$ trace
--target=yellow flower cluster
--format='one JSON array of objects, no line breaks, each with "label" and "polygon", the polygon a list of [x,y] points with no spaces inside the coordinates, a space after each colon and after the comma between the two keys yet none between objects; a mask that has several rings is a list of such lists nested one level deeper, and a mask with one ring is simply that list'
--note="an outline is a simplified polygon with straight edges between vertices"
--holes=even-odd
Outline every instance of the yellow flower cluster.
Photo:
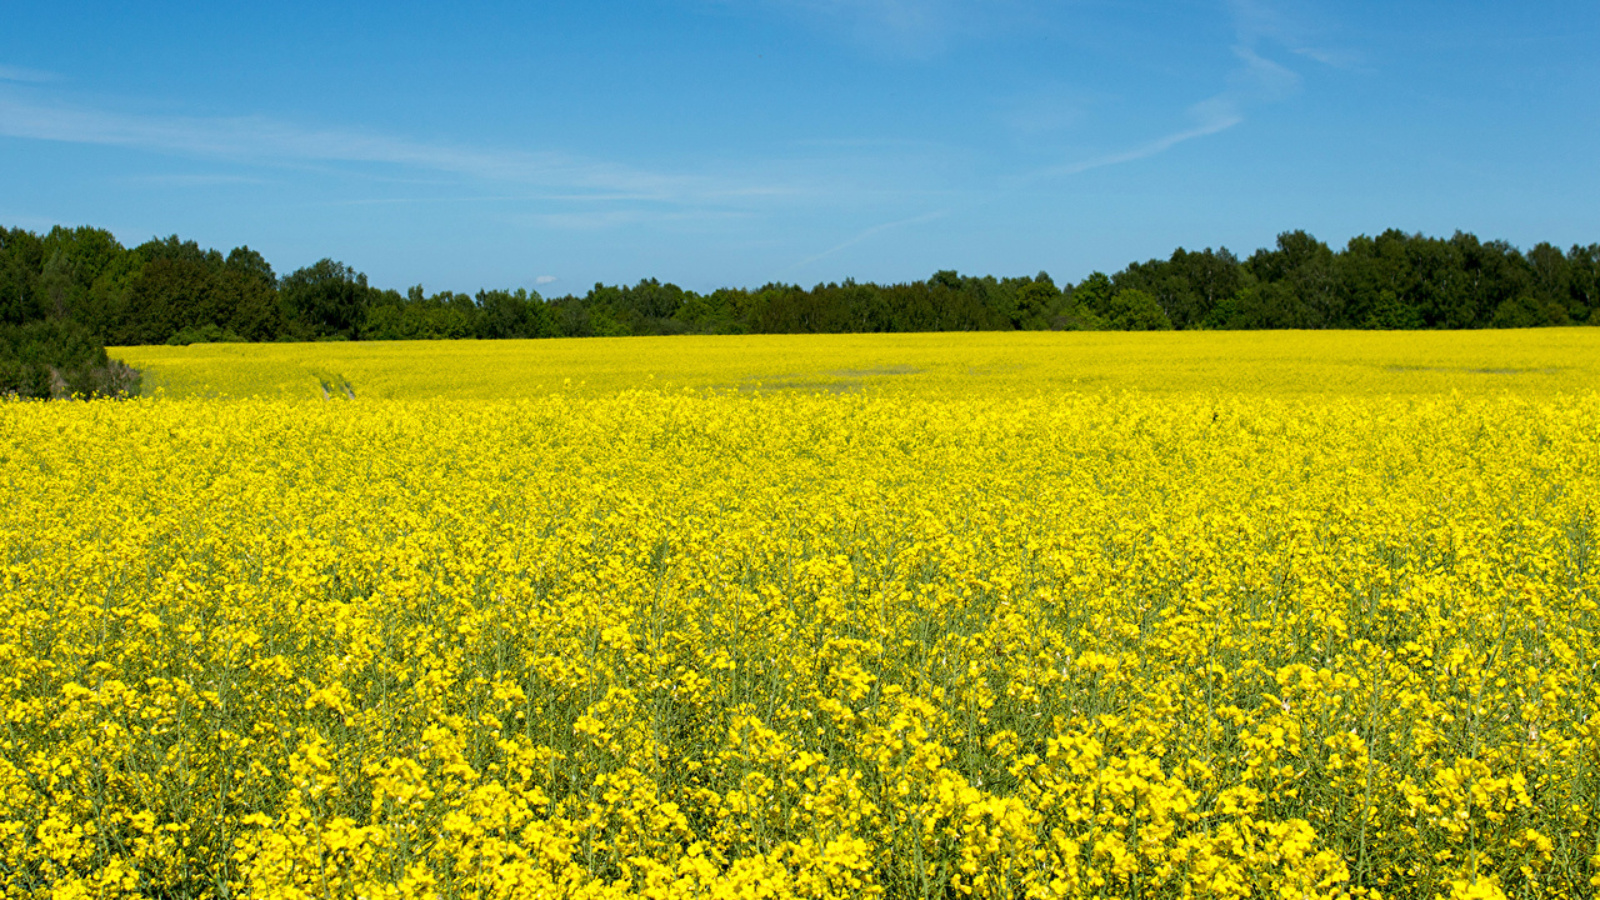
[{"label": "yellow flower cluster", "polygon": [[963,395],[1052,392],[1172,392],[1400,394],[1514,392],[1525,396],[1591,390],[1600,384],[1600,328],[1458,332],[1127,332],[701,336],[536,340],[261,344],[205,344],[114,348],[112,355],[143,371],[146,393],[174,397],[223,397],[506,400],[560,393],[569,396],[609,395],[623,390],[693,388],[746,394],[791,391]]},{"label": "yellow flower cluster", "polygon": [[[161,398],[121,403],[0,403],[0,895],[7,897],[584,898],[1588,898],[1600,891],[1600,655],[1600,395],[1588,390],[1505,392],[1469,372],[1444,391],[1067,390],[996,377],[984,391],[864,385],[859,390],[577,389],[509,399],[390,399],[318,400]],[[1333,354],[1295,377],[1334,382],[1345,361]],[[1534,368],[1572,373],[1592,363],[1551,353]],[[942,357],[954,371],[970,348],[947,335]],[[1211,350],[1188,361],[1230,377]]]}]

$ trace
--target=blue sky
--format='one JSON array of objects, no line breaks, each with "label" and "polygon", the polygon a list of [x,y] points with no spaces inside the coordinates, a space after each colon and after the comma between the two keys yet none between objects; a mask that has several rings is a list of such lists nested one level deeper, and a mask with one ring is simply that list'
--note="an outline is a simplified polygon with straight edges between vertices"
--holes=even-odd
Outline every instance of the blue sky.
[{"label": "blue sky", "polygon": [[249,243],[284,273],[328,255],[366,272],[377,286],[462,290],[524,286],[552,295],[651,276],[699,289],[780,281],[913,280],[947,267],[975,274],[1053,274],[1059,282],[1185,248],[1226,245],[1242,255],[1297,227],[1335,244],[1391,227],[1444,235],[1460,229],[1526,246],[1600,242],[1600,5],[1590,0],[1529,6],[1473,2],[1034,2],[1027,0],[592,0],[586,3],[15,4],[0,32],[0,224],[42,231],[56,224],[106,226],[128,245],[173,233],[222,249]]}]

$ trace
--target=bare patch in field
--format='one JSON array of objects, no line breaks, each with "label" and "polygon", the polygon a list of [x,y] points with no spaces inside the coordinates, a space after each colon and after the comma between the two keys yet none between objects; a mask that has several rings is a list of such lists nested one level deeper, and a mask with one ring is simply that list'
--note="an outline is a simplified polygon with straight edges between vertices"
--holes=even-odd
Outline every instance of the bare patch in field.
[{"label": "bare patch in field", "polygon": [[875,368],[861,369],[845,369],[832,371],[826,374],[842,378],[857,379],[868,377],[916,374],[923,371],[908,365],[896,365]]},{"label": "bare patch in field", "polygon": [[1384,367],[1385,371],[1397,373],[1428,372],[1498,375],[1557,375],[1564,370],[1558,367],[1489,367],[1443,366],[1400,364],[1391,364]]}]

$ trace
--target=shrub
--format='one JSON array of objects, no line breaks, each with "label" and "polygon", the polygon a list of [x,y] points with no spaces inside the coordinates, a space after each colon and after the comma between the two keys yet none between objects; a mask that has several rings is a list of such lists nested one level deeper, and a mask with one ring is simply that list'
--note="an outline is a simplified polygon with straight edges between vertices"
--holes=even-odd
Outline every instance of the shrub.
[{"label": "shrub", "polygon": [[139,393],[140,374],[123,363],[109,359],[104,348],[83,325],[65,320],[43,320],[20,325],[0,326],[0,394],[42,399],[82,396],[130,396]]}]

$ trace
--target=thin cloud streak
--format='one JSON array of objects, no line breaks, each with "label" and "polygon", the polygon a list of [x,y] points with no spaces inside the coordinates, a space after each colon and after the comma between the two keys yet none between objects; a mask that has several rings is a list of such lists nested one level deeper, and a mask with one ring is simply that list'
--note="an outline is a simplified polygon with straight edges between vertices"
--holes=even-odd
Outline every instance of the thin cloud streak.
[{"label": "thin cloud streak", "polygon": [[1236,113],[1229,113],[1217,117],[1195,128],[1170,134],[1123,152],[1106,155],[1041,171],[1036,177],[1076,175],[1091,170],[1154,157],[1183,142],[1219,133],[1243,122],[1243,116]]},{"label": "thin cloud streak", "polygon": [[1300,74],[1279,62],[1266,57],[1258,48],[1263,41],[1270,40],[1288,46],[1292,53],[1323,61],[1324,54],[1304,47],[1298,41],[1304,29],[1279,6],[1259,0],[1231,0],[1230,6],[1236,39],[1231,52],[1241,64],[1229,77],[1230,88],[1189,108],[1189,114],[1201,123],[1194,127],[1174,132],[1131,149],[1036,171],[1024,178],[1025,182],[1041,178],[1070,176],[1097,169],[1154,157],[1182,143],[1226,131],[1245,121],[1244,108],[1250,104],[1281,102],[1299,91],[1303,82]]},{"label": "thin cloud streak", "polygon": [[781,196],[798,192],[792,186],[733,182],[697,176],[664,174],[547,152],[484,150],[415,141],[379,134],[327,129],[317,130],[255,116],[220,118],[142,116],[79,106],[37,103],[12,91],[0,91],[0,136],[81,144],[113,146],[270,165],[322,162],[388,165],[441,172],[493,182],[530,184],[555,188],[576,200],[628,198],[661,202],[708,202]]},{"label": "thin cloud streak", "polygon": [[265,179],[250,176],[226,174],[160,174],[131,176],[119,179],[121,183],[135,187],[167,189],[200,188],[210,188],[228,185],[249,184],[264,184]]},{"label": "thin cloud streak", "polygon": [[354,206],[495,203],[530,203],[539,202],[562,203],[625,203],[658,201],[659,196],[644,194],[564,193],[555,194],[473,194],[454,196],[409,196],[379,197],[333,200],[326,201],[325,206]]},{"label": "thin cloud streak", "polygon": [[957,31],[960,18],[955,0],[767,0],[768,4],[781,8],[822,25],[828,30],[841,29],[851,41],[868,48],[898,56],[927,57],[942,51],[950,39]]},{"label": "thin cloud streak", "polygon": [[658,225],[668,223],[692,225],[698,223],[727,221],[744,218],[744,213],[698,209],[666,210],[639,209],[539,213],[521,213],[502,216],[501,220],[523,226],[532,226],[550,230],[576,232],[610,230],[640,225]]},{"label": "thin cloud streak", "polygon": [[1306,15],[1296,15],[1288,9],[1289,4],[1281,0],[1229,0],[1228,6],[1232,16],[1239,43],[1244,46],[1253,47],[1264,41],[1276,43],[1291,53],[1334,68],[1351,69],[1360,67],[1363,63],[1362,54],[1349,49],[1322,45],[1313,41],[1320,29],[1308,23]]},{"label": "thin cloud streak", "polygon": [[1241,93],[1262,101],[1274,101],[1284,99],[1299,90],[1302,80],[1299,74],[1279,63],[1262,56],[1252,47],[1241,44],[1233,48],[1234,55],[1245,64],[1243,69],[1238,71],[1233,78]]},{"label": "thin cloud streak", "polygon": [[799,261],[782,270],[779,274],[780,278],[801,269],[850,247],[858,244],[884,232],[906,226],[932,221],[947,216],[951,210],[939,210],[931,213],[884,223],[867,228],[848,239],[828,249]]},{"label": "thin cloud streak", "polygon": [[942,55],[953,46],[979,37],[1014,31],[1032,18],[1031,10],[1044,5],[1035,0],[708,0],[711,4],[734,9],[760,7],[776,10],[842,42],[855,45],[867,55],[902,60],[925,61]]},{"label": "thin cloud streak", "polygon": [[0,64],[0,81],[6,81],[36,84],[40,84],[52,82],[59,80],[59,76],[51,72],[23,67]]}]

